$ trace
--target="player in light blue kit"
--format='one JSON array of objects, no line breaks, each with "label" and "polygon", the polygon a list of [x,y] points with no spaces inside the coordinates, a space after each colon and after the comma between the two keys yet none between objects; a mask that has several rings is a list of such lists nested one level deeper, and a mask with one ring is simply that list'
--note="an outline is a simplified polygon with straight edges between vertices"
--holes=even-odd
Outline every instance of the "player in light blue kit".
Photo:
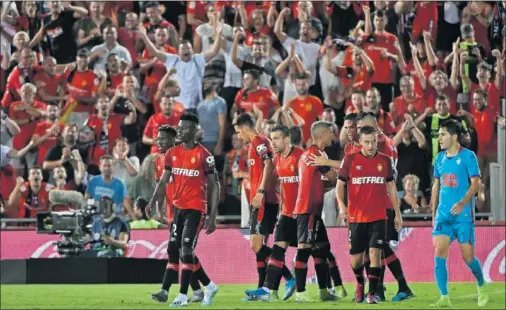
[{"label": "player in light blue kit", "polygon": [[455,120],[450,120],[441,125],[439,132],[439,141],[442,151],[437,156],[434,167],[434,174],[435,180],[432,190],[431,206],[433,211],[433,243],[435,250],[435,274],[436,282],[441,294],[440,300],[431,306],[439,308],[451,306],[448,294],[448,270],[446,264],[449,246],[453,240],[458,240],[463,258],[477,280],[478,288],[478,306],[485,306],[489,300],[489,296],[486,290],[481,264],[474,255],[475,230],[474,225],[474,198],[479,189],[480,181],[480,173],[477,158],[474,152],[460,146],[459,137],[461,126]]}]

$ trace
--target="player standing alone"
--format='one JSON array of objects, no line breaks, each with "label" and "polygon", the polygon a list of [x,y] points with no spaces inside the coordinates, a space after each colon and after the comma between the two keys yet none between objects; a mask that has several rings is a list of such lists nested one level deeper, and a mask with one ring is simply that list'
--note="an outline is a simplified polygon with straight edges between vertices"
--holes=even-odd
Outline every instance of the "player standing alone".
[{"label": "player standing alone", "polygon": [[[253,116],[248,113],[243,113],[238,115],[234,122],[234,128],[240,139],[246,143],[250,143],[248,154],[248,161],[250,177],[250,203],[253,209],[251,214],[250,237],[251,248],[256,254],[257,269],[259,276],[258,288],[263,287],[266,276],[266,261],[271,254],[272,250],[265,244],[268,236],[273,232],[279,206],[271,203],[267,200],[275,189],[267,187],[273,177],[272,148],[270,142],[265,136],[259,134],[255,129],[255,122]],[[287,267],[283,264],[282,269],[282,274],[288,282],[293,277]]]},{"label": "player standing alone", "polygon": [[[298,166],[299,184],[298,195],[294,212],[297,219],[297,230],[298,248],[296,256],[295,269],[297,292],[295,297],[297,302],[303,302],[307,301],[306,291],[307,263],[310,256],[313,256],[320,292],[320,299],[323,301],[332,301],[338,298],[332,294],[327,290],[327,285],[329,268],[328,261],[330,250],[330,245],[326,229],[321,217],[323,206],[325,189],[322,177],[325,176],[330,180],[335,179],[335,172],[327,167],[317,167],[311,164],[311,159],[314,155],[319,156],[325,148],[332,145],[334,138],[334,134],[331,123],[323,121],[317,121],[311,125],[311,133],[313,144],[304,152],[299,161]],[[343,291],[338,293],[344,296],[345,292]]]},{"label": "player standing alone", "polygon": [[440,300],[431,306],[439,308],[451,306],[448,294],[448,270],[446,264],[449,246],[453,240],[458,239],[463,258],[477,280],[478,290],[478,306],[483,307],[488,303],[489,297],[485,284],[482,269],[479,261],[474,255],[475,232],[474,223],[474,197],[477,193],[480,185],[480,173],[477,159],[475,153],[460,146],[459,135],[463,130],[456,120],[448,120],[439,127],[439,141],[442,151],[438,154],[434,166],[434,174],[435,180],[432,189],[431,205],[433,212],[433,242],[435,249],[435,273],[436,283],[441,294]]},{"label": "player standing alone", "polygon": [[[186,113],[181,116],[178,128],[178,138],[182,143],[168,150],[165,156],[165,169],[156,187],[152,198],[149,204],[150,207],[160,200],[166,189],[166,185],[172,177],[172,201],[174,208],[174,218],[171,228],[170,239],[168,245],[168,263],[163,282],[168,291],[172,283],[177,283],[179,268],[179,259],[181,254],[182,269],[180,290],[179,294],[170,306],[188,306],[187,294],[195,264],[195,248],[200,230],[204,225],[207,209],[207,201],[210,201],[211,209],[207,225],[207,235],[215,231],[215,221],[220,192],[220,185],[215,169],[214,157],[201,145],[194,140],[198,125],[198,117],[191,113]],[[209,305],[219,289],[211,282],[206,288],[203,305]]]},{"label": "player standing alone", "polygon": [[[387,209],[392,205],[395,212],[394,222],[397,230],[401,228],[402,224],[393,172],[393,163],[389,156],[377,152],[378,132],[373,126],[363,126],[359,132],[359,140],[362,147],[359,152],[344,156],[339,173],[336,192],[340,211],[340,216],[349,220],[349,236],[351,263],[357,282],[355,301],[361,303],[364,299],[364,279],[363,275],[365,251],[368,249],[370,261],[368,303],[373,304],[380,301],[377,290],[381,274],[381,254],[386,241],[386,229]],[[345,201],[345,182],[347,186],[348,207]]]},{"label": "player standing alone", "polygon": [[[165,168],[165,155],[168,149],[172,148],[175,144],[175,139],[177,134],[177,130],[167,125],[162,125],[158,130],[156,141],[159,152],[156,156],[155,161],[155,169],[157,182],[160,180]],[[199,281],[205,286],[211,285],[214,287],[215,285],[209,278],[202,267],[197,256],[195,256],[195,268],[192,275],[191,284],[193,295],[189,301],[192,302],[200,302],[204,300],[204,294],[201,289]],[[172,224],[174,216],[174,208],[172,204],[172,195],[171,180],[166,186],[165,196],[166,208],[166,216],[170,228]],[[164,282],[160,291],[151,295],[152,299],[159,302],[166,302],[168,299],[168,283]],[[158,204],[158,209],[162,208],[161,204]],[[162,210],[157,210],[160,215]]]}]

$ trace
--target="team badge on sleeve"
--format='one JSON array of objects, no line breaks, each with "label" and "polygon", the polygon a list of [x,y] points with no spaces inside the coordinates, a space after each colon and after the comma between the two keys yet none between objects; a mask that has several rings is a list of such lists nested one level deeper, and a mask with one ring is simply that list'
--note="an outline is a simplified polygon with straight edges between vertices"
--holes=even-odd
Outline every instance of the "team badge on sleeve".
[{"label": "team badge on sleeve", "polygon": [[206,159],[206,163],[210,166],[214,166],[215,164],[215,160],[213,156],[208,156]]}]

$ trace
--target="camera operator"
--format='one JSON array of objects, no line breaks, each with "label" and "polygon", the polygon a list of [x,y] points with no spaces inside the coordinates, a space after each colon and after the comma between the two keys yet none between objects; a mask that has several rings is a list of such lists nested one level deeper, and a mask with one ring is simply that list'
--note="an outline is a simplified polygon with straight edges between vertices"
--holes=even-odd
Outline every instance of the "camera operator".
[{"label": "camera operator", "polygon": [[92,246],[90,250],[81,253],[80,256],[89,257],[121,257],[125,256],[127,250],[130,234],[129,227],[126,221],[116,216],[114,208],[114,203],[112,199],[106,196],[102,196],[99,201],[99,205],[104,206],[104,211],[103,218],[99,216],[95,218],[93,225],[92,232],[94,236],[100,233],[100,240],[95,242]]}]

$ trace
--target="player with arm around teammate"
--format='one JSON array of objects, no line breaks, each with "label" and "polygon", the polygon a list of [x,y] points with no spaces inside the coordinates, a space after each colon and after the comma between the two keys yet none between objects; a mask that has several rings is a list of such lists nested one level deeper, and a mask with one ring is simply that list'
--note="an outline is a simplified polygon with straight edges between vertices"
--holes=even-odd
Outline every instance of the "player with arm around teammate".
[{"label": "player with arm around teammate", "polygon": [[[172,201],[174,208],[174,218],[171,228],[171,233],[167,251],[168,255],[168,263],[163,282],[169,289],[172,283],[177,283],[179,271],[179,260],[181,255],[182,267],[180,293],[170,306],[177,307],[188,305],[187,293],[195,263],[195,255],[194,251],[200,231],[203,228],[207,211],[208,200],[211,208],[207,224],[207,235],[215,231],[215,222],[219,200],[220,186],[215,167],[214,157],[200,144],[195,141],[195,136],[198,126],[198,117],[191,113],[186,113],[181,116],[178,128],[178,138],[182,143],[168,150],[165,156],[165,168],[160,180],[157,184],[152,198],[148,206],[150,207],[160,200],[166,189],[166,185],[172,177]],[[209,305],[217,290],[217,286],[211,287],[209,285],[206,289],[203,305]]]},{"label": "player with arm around teammate", "polygon": [[461,125],[456,120],[448,120],[441,125],[439,131],[439,141],[442,151],[438,154],[434,166],[434,183],[432,189],[431,205],[433,212],[433,243],[435,250],[435,273],[436,283],[441,294],[441,298],[431,306],[439,308],[451,306],[448,294],[448,270],[446,264],[449,247],[452,241],[458,240],[463,258],[477,280],[478,290],[478,306],[483,307],[488,303],[489,297],[485,284],[481,265],[474,253],[475,232],[474,219],[474,200],[480,185],[480,171],[475,153],[461,146],[459,142],[459,136],[462,131]]},{"label": "player with arm around teammate", "polygon": [[[368,249],[370,261],[369,284],[369,290],[366,300],[368,304],[374,304],[380,301],[377,291],[381,273],[381,255],[386,239],[386,223],[387,215],[386,210],[392,205],[395,211],[394,221],[397,230],[401,229],[402,223],[397,197],[397,192],[395,184],[393,163],[390,157],[377,151],[378,137],[378,132],[373,126],[363,126],[359,132],[359,140],[362,147],[359,152],[344,156],[339,173],[336,191],[341,218],[347,218],[349,223],[349,238],[351,261],[353,271],[357,280],[357,285],[355,295],[355,300],[358,304],[364,301],[364,288],[365,280],[363,276],[365,250]],[[348,205],[345,200],[345,183],[347,187]]]}]

